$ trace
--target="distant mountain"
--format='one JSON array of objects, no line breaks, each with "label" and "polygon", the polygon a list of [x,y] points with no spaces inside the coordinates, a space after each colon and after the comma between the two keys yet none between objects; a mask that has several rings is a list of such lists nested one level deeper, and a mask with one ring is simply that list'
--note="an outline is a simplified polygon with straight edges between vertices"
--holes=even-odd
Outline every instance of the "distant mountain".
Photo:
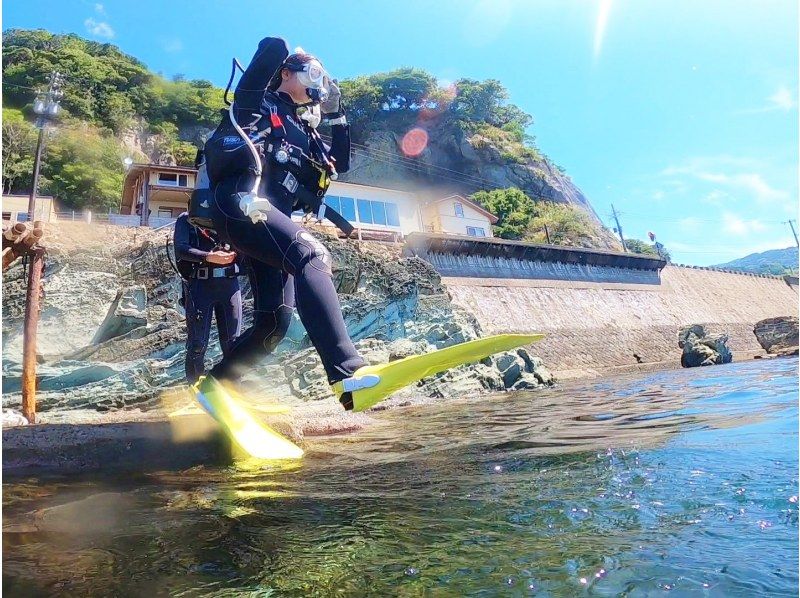
[{"label": "distant mountain", "polygon": [[770,250],[759,253],[754,253],[742,258],[714,266],[720,268],[764,274],[772,274],[779,275],[792,273],[797,275],[798,269],[798,251],[797,247],[790,247],[785,249]]}]

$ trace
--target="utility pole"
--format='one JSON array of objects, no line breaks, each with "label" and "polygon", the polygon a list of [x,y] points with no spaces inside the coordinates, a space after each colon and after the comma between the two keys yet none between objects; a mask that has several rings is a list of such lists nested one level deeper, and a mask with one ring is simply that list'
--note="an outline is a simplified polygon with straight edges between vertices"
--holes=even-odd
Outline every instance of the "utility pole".
[{"label": "utility pole", "polygon": [[63,83],[63,75],[55,71],[50,74],[49,87],[47,93],[38,95],[34,102],[34,111],[38,116],[36,123],[39,132],[34,164],[32,185],[29,199],[27,220],[33,223],[35,215],[35,205],[40,169],[41,158],[46,131],[46,127],[49,121],[55,118],[59,110],[59,101],[63,94],[61,87]]},{"label": "utility pole", "polygon": [[797,244],[798,248],[800,248],[800,241],[798,241],[798,236],[795,230],[794,225],[795,220],[791,219],[787,221],[782,222],[785,224],[789,224]]},{"label": "utility pole", "polygon": [[622,229],[618,219],[618,215],[612,203],[611,204],[613,216],[616,223],[616,229],[619,235],[622,245],[624,251],[627,252],[627,248],[626,247]]}]

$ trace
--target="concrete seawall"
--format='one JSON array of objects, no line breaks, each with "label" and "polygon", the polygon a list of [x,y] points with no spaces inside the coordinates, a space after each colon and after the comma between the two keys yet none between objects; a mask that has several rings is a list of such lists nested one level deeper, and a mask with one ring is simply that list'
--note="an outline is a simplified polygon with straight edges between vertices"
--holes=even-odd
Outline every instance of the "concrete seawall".
[{"label": "concrete seawall", "polygon": [[535,353],[544,359],[546,365],[564,377],[603,371],[610,367],[669,361],[679,362],[680,352],[677,346],[677,331],[682,326],[695,323],[706,324],[711,330],[728,333],[734,356],[750,356],[764,353],[753,334],[753,325],[763,318],[798,314],[798,293],[781,278],[762,277],[669,265],[661,271],[661,285],[553,280],[443,277],[454,302],[473,313],[487,333],[535,331],[546,333],[547,337],[536,346]]}]

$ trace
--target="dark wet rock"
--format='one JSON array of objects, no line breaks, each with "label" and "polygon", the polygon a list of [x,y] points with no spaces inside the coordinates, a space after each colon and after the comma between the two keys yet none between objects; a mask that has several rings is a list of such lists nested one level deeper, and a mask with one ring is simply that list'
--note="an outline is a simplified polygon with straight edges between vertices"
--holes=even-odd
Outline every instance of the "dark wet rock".
[{"label": "dark wet rock", "polygon": [[768,353],[781,356],[794,355],[798,355],[798,318],[793,316],[782,316],[762,320],[756,323],[754,327],[754,332],[759,343]]},{"label": "dark wet rock", "polygon": [[728,338],[727,334],[712,334],[706,331],[702,325],[697,324],[683,327],[678,334],[678,345],[683,351],[681,358],[681,367],[695,367],[730,363],[732,359],[732,354],[727,346]]}]

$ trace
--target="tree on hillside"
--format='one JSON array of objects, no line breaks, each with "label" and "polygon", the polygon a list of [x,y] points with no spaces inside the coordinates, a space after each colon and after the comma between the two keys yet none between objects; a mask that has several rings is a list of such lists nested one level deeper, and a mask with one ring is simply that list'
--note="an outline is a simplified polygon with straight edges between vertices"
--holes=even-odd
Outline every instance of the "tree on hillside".
[{"label": "tree on hillside", "polygon": [[653,245],[638,239],[625,239],[625,246],[627,250],[633,253],[645,255],[661,256],[664,259],[669,262],[671,261],[671,256],[668,250],[662,247],[660,251]]},{"label": "tree on hillside", "polygon": [[49,143],[42,164],[42,192],[52,194],[65,206],[76,209],[105,209],[118,206],[121,200],[124,175],[123,159],[127,154],[118,141],[113,136],[105,135],[90,126],[58,127],[54,137]]},{"label": "tree on hillside", "polygon": [[498,217],[498,221],[493,227],[496,236],[506,239],[522,239],[527,229],[528,224],[534,213],[534,202],[527,195],[517,188],[508,188],[489,191],[479,191],[470,196],[471,200],[477,203]]},{"label": "tree on hillside", "polygon": [[37,139],[37,131],[33,125],[25,119],[20,109],[4,108],[2,115],[2,187],[3,193],[29,191],[31,184],[34,156]]},{"label": "tree on hillside", "polygon": [[132,124],[137,115],[145,118],[152,124],[168,121],[180,126],[186,125],[215,126],[219,123],[219,111],[223,106],[221,90],[205,80],[186,81],[179,78],[172,82],[151,73],[143,63],[119,50],[116,46],[86,40],[76,35],[57,35],[41,30],[10,29],[3,33],[3,56],[4,106],[22,108],[33,102],[32,89],[44,89],[51,71],[60,71],[65,78],[62,106],[66,115],[108,128],[119,134]]},{"label": "tree on hillside", "polygon": [[566,204],[542,201],[536,203],[534,216],[530,221],[524,239],[539,243],[546,243],[549,234],[550,244],[583,247],[588,247],[596,244],[592,241],[600,236],[600,232],[596,224],[591,220],[586,212],[572,205]]}]

